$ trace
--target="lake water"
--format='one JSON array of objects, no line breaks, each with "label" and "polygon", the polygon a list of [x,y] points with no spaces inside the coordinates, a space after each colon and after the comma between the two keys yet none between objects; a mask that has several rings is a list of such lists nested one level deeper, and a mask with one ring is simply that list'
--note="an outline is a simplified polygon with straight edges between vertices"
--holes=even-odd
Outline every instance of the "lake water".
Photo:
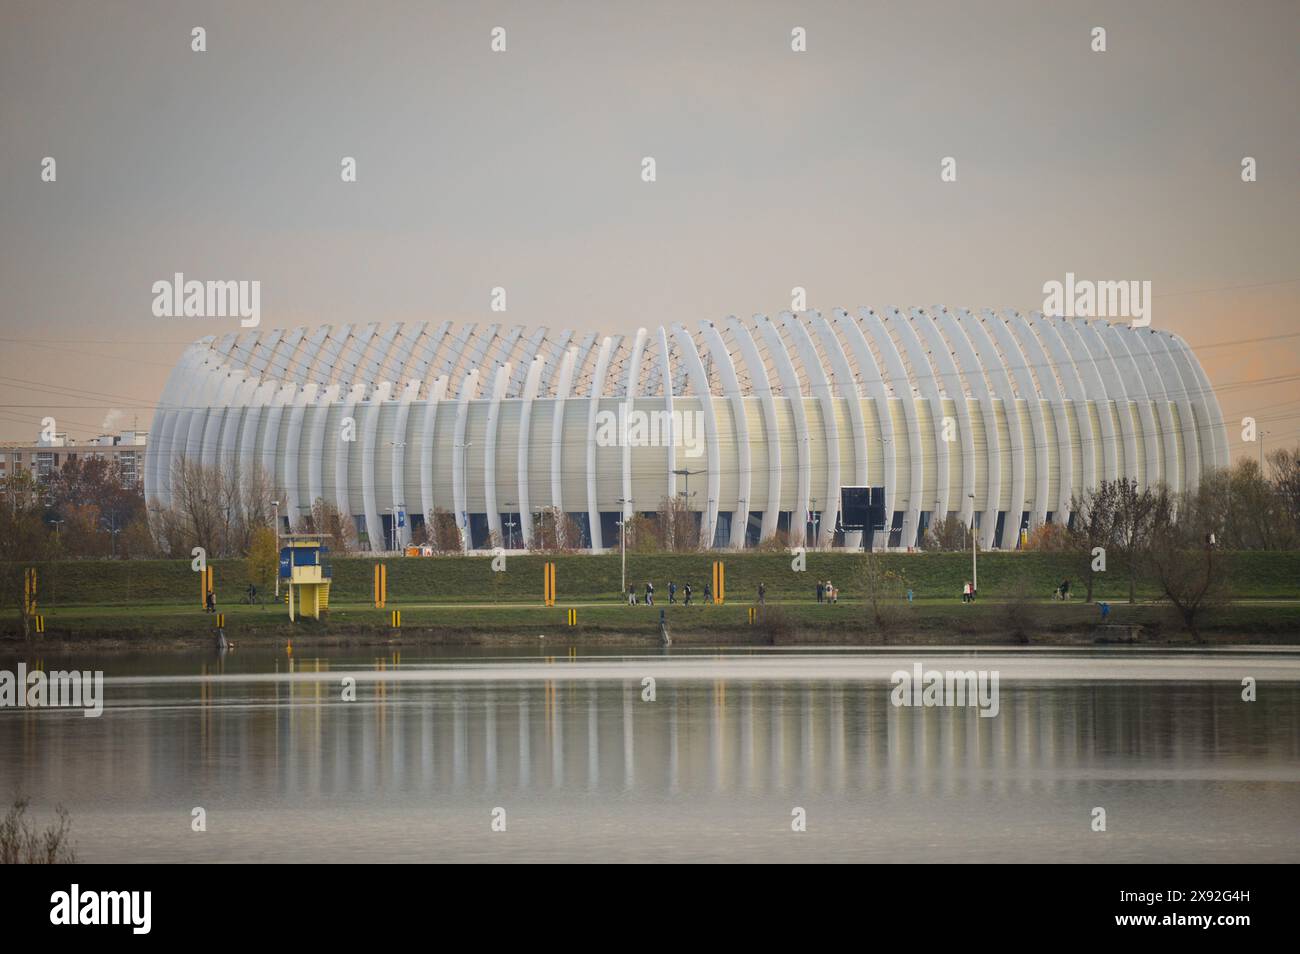
[{"label": "lake water", "polygon": [[[26,792],[43,822],[59,802],[69,808],[82,861],[668,861],[1300,861],[1300,653],[1281,650],[1162,652],[1135,650],[675,651],[601,654],[562,645],[529,651],[269,652],[11,657],[0,664],[104,670],[106,706],[100,719],[65,709],[0,709],[0,793]],[[984,718],[972,707],[896,707],[889,675],[917,663],[927,670],[981,670],[999,673],[998,715]],[[1245,677],[1257,680],[1257,702],[1241,700]],[[195,807],[206,810],[206,832],[191,831]],[[1098,806],[1106,812],[1106,832],[1090,829]],[[355,680],[355,701],[342,698],[347,677]],[[801,808],[806,831],[791,830]]]}]

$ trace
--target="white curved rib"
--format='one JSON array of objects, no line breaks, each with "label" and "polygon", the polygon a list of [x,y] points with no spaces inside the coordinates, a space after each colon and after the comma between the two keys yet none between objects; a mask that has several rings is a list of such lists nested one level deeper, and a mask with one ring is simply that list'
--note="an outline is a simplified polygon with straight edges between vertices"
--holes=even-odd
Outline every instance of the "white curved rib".
[{"label": "white curved rib", "polygon": [[[1016,320],[1025,327],[1025,334],[1032,334],[1050,353],[1050,365],[1039,368],[1041,382],[1043,374],[1055,371],[1064,393],[1073,405],[1079,433],[1081,460],[1081,492],[1085,493],[1098,485],[1096,463],[1094,453],[1098,440],[1093,427],[1083,383],[1068,350],[1056,330],[1039,313],[1032,313],[1027,319],[1017,314]],[[1062,459],[1071,455],[1072,445],[1068,438],[1058,448],[1058,457]],[[1068,424],[1062,416],[1062,422]]]},{"label": "white curved rib", "polygon": [[699,397],[704,418],[707,453],[706,463],[708,495],[703,523],[701,529],[701,541],[707,549],[714,545],[720,489],[720,452],[711,391],[705,370],[693,338],[684,326],[675,323],[672,327],[673,338],[678,344],[686,364],[686,370],[692,381],[694,390]]},{"label": "white curved rib", "polygon": [[565,513],[563,504],[561,460],[563,447],[564,405],[571,392],[574,375],[578,360],[578,347],[572,347],[564,355],[561,361],[552,420],[551,476],[552,506],[558,518]]},{"label": "white curved rib", "polygon": [[499,541],[504,546],[504,540],[497,497],[496,474],[496,450],[501,401],[505,396],[509,384],[512,365],[508,360],[497,368],[489,405],[486,424],[484,456],[484,480],[485,500],[490,540]]},{"label": "white curved rib", "polygon": [[729,544],[732,548],[743,548],[748,522],[752,484],[751,446],[743,396],[733,362],[720,333],[711,321],[703,321],[700,325],[700,331],[721,377],[724,393],[729,398],[734,418],[737,437],[736,459],[738,466],[737,495],[730,529]]},{"label": "white curved rib", "polygon": [[420,485],[422,509],[426,525],[436,531],[435,522],[436,501],[434,493],[433,480],[435,424],[440,403],[445,397],[448,386],[448,378],[441,374],[434,382],[425,403],[421,420],[420,440],[417,446],[420,463]]},{"label": "white curved rib", "polygon": [[[859,371],[859,381],[867,397],[873,401],[881,432],[882,462],[882,484],[884,488],[884,506],[888,522],[892,523],[897,475],[897,450],[888,393],[877,362],[858,323],[845,310],[836,308],[831,321],[838,327],[847,342]],[[875,548],[877,530],[870,526],[872,548]],[[883,530],[887,545],[889,528],[887,523]]]},{"label": "white curved rib", "polygon": [[1181,376],[1170,352],[1167,340],[1162,338],[1154,329],[1134,329],[1134,341],[1148,356],[1157,368],[1165,395],[1176,406],[1179,416],[1179,430],[1182,434],[1183,451],[1181,461],[1181,490],[1189,490],[1198,485],[1201,474],[1201,455],[1195,415]]},{"label": "white curved rib", "polygon": [[[637,328],[627,367],[624,390],[624,402],[629,413],[633,410],[633,401],[639,380],[640,367],[647,336],[646,328]],[[621,520],[629,520],[633,512],[632,489],[632,469],[631,465],[632,449],[626,434],[619,435],[622,442],[622,495],[624,502],[621,508]]]},{"label": "white curved rib", "polygon": [[1169,332],[1160,333],[1169,344],[1171,354],[1182,376],[1183,383],[1198,414],[1198,433],[1200,441],[1202,472],[1227,465],[1226,432],[1217,400],[1200,364],[1182,339]]},{"label": "white curved rib", "polygon": [[[900,400],[908,433],[909,447],[909,496],[903,509],[904,518],[900,532],[901,546],[909,549],[917,538],[924,476],[923,469],[924,458],[919,421],[916,413],[914,389],[910,381],[898,349],[880,317],[872,309],[860,308],[858,316],[885,364],[885,379]],[[887,484],[885,493],[887,504],[887,537],[892,534],[893,512],[897,502],[894,493]],[[887,399],[880,411],[883,419],[892,425],[890,406]]]},{"label": "white curved rib", "polygon": [[[1074,475],[1068,422],[1065,411],[1067,396],[1053,368],[1053,363],[1024,318],[1014,311],[999,315],[990,310],[985,310],[986,326],[992,329],[999,344],[1005,339],[1010,343],[1001,345],[1004,356],[1019,355],[1019,361],[1013,360],[1009,366],[1019,390],[1031,407],[1031,421],[1036,418],[1035,442],[1038,447],[1036,503],[1044,523],[1049,509],[1057,515],[1057,524],[1068,525]],[[1058,487],[1055,501],[1048,499],[1050,488],[1050,470],[1048,458],[1048,447],[1053,435],[1056,442],[1058,474]],[[1049,436],[1041,405],[1042,401],[1048,401],[1052,410],[1053,434]],[[1037,387],[1030,372],[1031,367],[1037,369]]]},{"label": "white curved rib", "polygon": [[[1086,320],[1075,320],[1067,324],[1072,328],[1091,357],[1101,381],[1108,402],[1114,402],[1124,448],[1123,476],[1135,483],[1137,479],[1137,436],[1134,430],[1128,402],[1128,393],[1113,359],[1093,324]],[[1109,403],[1104,408],[1109,412]]]},{"label": "white curved rib", "polygon": [[[746,366],[752,389],[759,399],[763,409],[768,463],[768,498],[762,516],[759,539],[766,541],[777,533],[779,520],[781,483],[779,431],[770,379],[749,329],[734,316],[729,316],[726,321]],[[670,382],[665,380],[665,390],[670,392]]]},{"label": "white curved rib", "polygon": [[[969,337],[963,327],[945,307],[939,306],[936,318],[956,356],[957,365],[979,407],[986,438],[987,483],[982,535],[985,548],[1005,547],[1008,539],[1017,540],[1023,506],[1023,450],[1017,410],[1014,401],[1002,401],[1003,394],[1010,394],[1010,383],[1003,372],[1000,381],[991,386]],[[1019,485],[1013,475],[1003,475],[1001,464],[1001,442],[993,400],[993,388],[1000,388],[997,397],[1002,403],[1008,427],[1008,440],[1012,448],[1010,456],[1014,472],[1019,462]],[[1002,537],[996,534],[1003,481],[1009,477],[1010,489],[1007,516],[1004,520]],[[965,404],[964,391],[955,399],[959,407]]]},{"label": "white curved rib", "polygon": [[531,360],[523,385],[518,442],[518,490],[521,534],[524,548],[532,548],[534,532],[530,495],[530,475],[531,465],[530,454],[532,405],[537,396],[542,372],[545,366],[545,359],[539,355]]},{"label": "white curved rib", "polygon": [[1176,427],[1169,406],[1172,401],[1156,363],[1142,342],[1143,331],[1112,324],[1111,331],[1114,338],[1123,345],[1133,362],[1133,375],[1142,381],[1149,401],[1159,422],[1158,429],[1162,443],[1162,449],[1159,478],[1173,493],[1183,489],[1182,474],[1182,462],[1177,449]]},{"label": "white curved rib", "polygon": [[[945,517],[950,507],[949,496],[950,474],[950,449],[942,437],[943,417],[942,397],[938,387],[938,374],[912,325],[897,308],[890,307],[884,317],[884,326],[901,345],[913,370],[912,384],[931,408],[931,418],[935,449],[936,490],[933,505],[922,499],[923,486],[919,485],[913,489],[912,498],[917,510],[917,527],[921,509],[930,509],[933,516]],[[911,547],[918,541],[912,537],[904,537],[904,546]],[[965,509],[967,523],[971,522],[973,510]],[[923,456],[923,451],[918,448],[916,456]],[[961,502],[964,508],[969,497]]]},{"label": "white curved rib", "polygon": [[[958,519],[970,525],[977,502],[974,498],[975,484],[975,455],[972,423],[962,380],[950,351],[951,345],[941,335],[933,317],[922,309],[914,308],[910,310],[910,324],[924,343],[937,381],[942,387],[941,393],[953,401],[960,444],[961,484]],[[985,514],[983,525],[993,520],[993,528],[981,525],[981,534],[985,548],[991,547],[995,532],[1000,490],[1000,443],[995,421],[985,429],[988,485],[983,510]],[[932,517],[932,522],[946,517],[946,507]],[[938,423],[944,417],[940,403]],[[936,444],[942,438],[937,427]],[[942,498],[949,493],[945,483]]]},{"label": "white curved rib", "polygon": [[466,375],[459,394],[454,434],[452,483],[453,481],[453,497],[457,513],[457,522],[462,531],[462,546],[467,553],[470,549],[472,543],[467,501],[466,470],[466,455],[468,448],[465,441],[469,401],[477,397],[479,373],[478,367],[473,367]]},{"label": "white curved rib", "polygon": [[[1119,379],[1128,397],[1136,406],[1140,422],[1144,463],[1144,486],[1149,488],[1161,484],[1163,477],[1158,432],[1147,385],[1134,357],[1128,348],[1126,338],[1132,331],[1123,326],[1102,322],[1093,322],[1089,325],[1095,330],[1103,346],[1107,348]],[[1126,406],[1121,417],[1129,412]]]},{"label": "white curved rib", "polygon": [[593,553],[600,553],[604,548],[597,494],[596,450],[596,430],[600,399],[613,347],[613,338],[607,336],[603,338],[589,390],[587,437],[587,469],[586,473],[588,518]]},{"label": "white curved rib", "polygon": [[767,348],[781,386],[783,399],[788,400],[795,431],[795,444],[797,459],[796,490],[789,528],[790,546],[803,546],[807,544],[811,473],[809,464],[810,450],[808,445],[807,422],[799,380],[779,330],[766,315],[754,315],[753,321]]},{"label": "white curved rib", "polygon": [[[1109,403],[1110,399],[1095,362],[1080,336],[1074,322],[1060,317],[1052,318],[1040,317],[1041,323],[1058,335],[1069,358],[1082,381],[1084,397],[1097,409],[1101,432],[1102,468],[1101,478],[1107,481],[1116,481],[1120,478],[1119,459],[1119,436],[1115,434],[1114,421],[1110,413]],[[1087,414],[1086,404],[1083,412]]]}]

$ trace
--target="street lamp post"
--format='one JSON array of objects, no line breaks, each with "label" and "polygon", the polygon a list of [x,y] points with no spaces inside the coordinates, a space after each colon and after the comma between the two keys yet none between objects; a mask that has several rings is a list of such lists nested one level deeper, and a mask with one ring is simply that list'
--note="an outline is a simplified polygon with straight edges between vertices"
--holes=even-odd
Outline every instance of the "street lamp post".
[{"label": "street lamp post", "polygon": [[472,441],[453,445],[462,450],[462,485],[465,498],[465,509],[461,512],[462,540],[463,550],[468,551],[470,547],[470,533],[468,515],[468,487],[467,472],[468,450],[472,445]]},{"label": "street lamp post", "polygon": [[508,550],[512,547],[513,535],[513,530],[516,523],[513,509],[515,502],[507,501],[503,503],[507,508],[506,512],[510,517],[505,524],[507,532],[505,545]]},{"label": "street lamp post", "polygon": [[629,498],[620,498],[616,501],[621,507],[621,514],[619,523],[620,533],[621,568],[621,580],[620,599],[627,591],[626,579],[626,527],[628,507],[633,501]]},{"label": "street lamp post", "polygon": [[976,593],[978,588],[977,567],[977,538],[975,530],[975,514],[974,505],[975,495],[971,493],[966,494],[972,501],[971,533],[972,539],[972,594]]},{"label": "street lamp post", "polygon": [[280,575],[279,570],[280,549],[279,544],[279,500],[272,500],[275,540],[276,566],[274,575],[275,579],[275,595],[277,602],[280,595],[279,586]]}]

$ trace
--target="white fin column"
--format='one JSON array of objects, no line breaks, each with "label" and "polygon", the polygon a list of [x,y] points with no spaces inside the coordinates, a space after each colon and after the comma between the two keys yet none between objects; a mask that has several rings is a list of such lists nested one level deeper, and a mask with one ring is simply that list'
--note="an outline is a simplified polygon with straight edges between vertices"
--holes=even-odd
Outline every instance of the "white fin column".
[{"label": "white fin column", "polygon": [[1095,363],[1072,322],[1062,317],[1049,318],[1039,315],[1035,315],[1044,325],[1058,335],[1082,383],[1083,401],[1082,413],[1087,415],[1089,400],[1096,410],[1100,428],[1100,445],[1102,453],[1102,479],[1114,482],[1121,476],[1119,459],[1121,437],[1115,433],[1114,420],[1109,410],[1109,395]]},{"label": "white fin column", "polygon": [[[924,458],[919,419],[916,414],[914,389],[908,376],[899,351],[880,317],[872,309],[860,308],[859,317],[868,337],[874,342],[885,366],[886,381],[894,391],[901,404],[909,443],[909,472],[908,497],[903,500],[903,519],[900,532],[901,546],[905,549],[912,546],[918,532],[924,475]],[[892,534],[893,513],[897,505],[897,495],[886,485],[887,511],[887,537]],[[887,418],[892,414],[888,400],[879,412]]]},{"label": "white fin column", "polygon": [[774,323],[764,315],[754,315],[755,326],[763,340],[780,382],[783,398],[788,401],[793,424],[797,460],[796,487],[788,533],[791,546],[805,546],[807,542],[811,474],[806,415],[799,380],[780,332]]},{"label": "white fin column", "polygon": [[496,476],[497,440],[501,402],[507,391],[510,379],[512,364],[508,361],[497,368],[491,394],[486,424],[484,447],[484,481],[485,507],[488,525],[490,546],[505,545],[500,516],[500,507],[498,501]]},{"label": "white fin column", "polygon": [[[933,317],[922,309],[912,308],[906,319],[928,350],[929,363],[941,388],[940,397],[945,395],[953,402],[960,444],[960,497],[957,507],[953,509],[951,499],[931,517],[932,524],[947,517],[946,510],[957,509],[959,520],[969,525],[979,501],[975,500],[975,456],[973,426],[966,400],[966,392],[950,351],[950,344],[944,340]],[[987,548],[991,546],[996,528],[998,502],[996,490],[1000,492],[1000,457],[997,453],[999,441],[995,421],[985,427],[988,487],[982,509],[985,515],[981,528],[982,543]],[[937,412],[936,444],[942,439],[943,409],[941,400]],[[950,493],[950,484],[945,483],[941,499]],[[993,527],[984,526],[989,520],[993,520]],[[946,445],[954,442],[942,441]]]},{"label": "white fin column", "polygon": [[[624,390],[624,401],[629,413],[633,410],[633,403],[639,382],[640,367],[648,333],[645,328],[637,328],[627,366]],[[620,519],[625,521],[631,518],[634,510],[634,502],[632,498],[632,449],[625,433],[619,433],[622,444],[622,496],[624,501],[620,509]],[[622,419],[620,415],[620,428]]]},{"label": "white fin column", "polygon": [[687,329],[679,324],[673,324],[672,334],[682,352],[688,375],[700,402],[704,418],[707,453],[707,488],[708,498],[701,528],[701,541],[705,547],[712,547],[715,541],[720,488],[720,471],[721,459],[711,391],[705,370],[693,338]]},{"label": "white fin column", "polygon": [[724,396],[730,403],[735,421],[734,425],[737,436],[735,455],[738,471],[737,492],[729,535],[729,547],[743,549],[747,527],[752,483],[751,455],[752,451],[744,400],[733,362],[720,333],[712,322],[705,321],[700,324],[701,333],[717,367],[722,381]]},{"label": "white fin column", "polygon": [[[1097,486],[1098,480],[1095,453],[1099,441],[1094,428],[1083,383],[1072,359],[1059,335],[1041,315],[1034,313],[1027,319],[1017,314],[1016,319],[1024,324],[1026,334],[1033,334],[1050,355],[1050,363],[1040,370],[1040,374],[1055,371],[1065,395],[1073,406],[1079,436],[1081,471],[1081,487],[1086,488]],[[1058,447],[1058,458],[1064,460],[1072,454],[1072,442],[1067,432]],[[1069,425],[1063,413],[1061,423]]]},{"label": "white fin column", "polygon": [[518,501],[522,542],[525,548],[531,548],[534,543],[534,530],[530,484],[530,471],[531,419],[533,404],[537,396],[542,373],[546,363],[544,358],[537,354],[528,364],[528,370],[524,379],[520,408],[520,419],[518,441]]},{"label": "white fin column", "polygon": [[[1089,327],[1097,336],[1101,346],[1108,352],[1117,377],[1127,396],[1127,400],[1134,404],[1138,413],[1143,460],[1143,487],[1151,488],[1162,482],[1161,452],[1152,404],[1147,387],[1133,357],[1124,342],[1125,334],[1117,325],[1102,321],[1089,323]],[[1121,411],[1121,419],[1132,414],[1127,406]]]},{"label": "white fin column", "polygon": [[1098,405],[1099,413],[1104,409],[1108,416],[1110,403],[1114,403],[1120,426],[1120,440],[1124,449],[1122,475],[1132,482],[1136,482],[1138,474],[1137,465],[1138,456],[1137,439],[1128,403],[1130,394],[1124,384],[1112,357],[1092,324],[1085,320],[1062,321],[1074,331],[1089,355],[1100,379],[1104,398]]},{"label": "white fin column", "polygon": [[614,339],[606,335],[602,341],[589,388],[589,395],[586,452],[586,478],[589,527],[593,554],[604,551],[603,536],[600,518],[599,502],[597,498],[596,441],[597,417],[605,379],[612,354]]},{"label": "white fin column", "polygon": [[[1048,463],[1047,444],[1054,436],[1057,453],[1058,488],[1055,500],[1044,499],[1041,504],[1044,521],[1048,510],[1053,511],[1059,524],[1068,525],[1073,490],[1074,470],[1069,429],[1065,406],[1068,395],[1053,368],[1053,362],[1024,318],[1012,310],[1000,316],[986,309],[987,324],[996,331],[1000,328],[1007,332],[1024,360],[1022,365],[1012,365],[1011,369],[1028,401],[1038,406],[1041,418],[1041,400],[1049,403],[1053,422],[1050,435],[1044,422],[1043,429],[1043,454],[1039,460],[1046,476],[1043,486],[1044,493],[1050,493],[1050,469]],[[1038,383],[1036,391],[1031,378],[1026,385],[1025,379],[1030,377],[1030,368],[1036,369]]]},{"label": "white fin column", "polygon": [[[749,329],[734,316],[728,316],[726,322],[744,362],[753,393],[758,397],[763,411],[766,455],[768,459],[768,497],[761,517],[760,540],[765,541],[772,538],[778,530],[780,509],[781,479],[781,453],[778,422],[776,418],[775,404],[769,376]],[[746,505],[753,510],[753,500]],[[670,390],[670,380],[664,386]]]},{"label": "white fin column", "polygon": [[468,450],[466,436],[469,402],[478,396],[479,369],[473,366],[465,376],[458,397],[454,434],[452,462],[453,495],[457,524],[462,534],[462,549],[467,552],[471,549],[472,542],[467,500],[468,489],[466,485],[467,456]]},{"label": "white fin column", "polygon": [[[997,520],[1004,481],[1015,482],[1001,472],[1001,441],[991,388],[969,338],[946,308],[939,305],[935,319],[946,333],[949,345],[956,356],[957,368],[965,380],[970,393],[978,403],[986,440],[986,486],[982,535],[984,547],[1005,546],[1009,533],[1012,540],[1017,539],[1023,505],[1023,460],[1021,456],[1019,422],[1014,402],[1002,405],[1008,428],[1008,441],[1014,449],[1009,456],[1013,462],[1019,460],[1021,464],[1019,495],[1011,488],[1001,538],[997,536]],[[966,406],[966,395],[959,379],[956,383],[957,393],[954,401],[959,411]],[[971,451],[971,486],[974,491],[974,452],[972,438]]]},{"label": "white fin column", "polygon": [[[867,398],[873,402],[881,433],[880,440],[882,467],[881,483],[884,488],[884,505],[886,524],[881,530],[870,527],[872,547],[887,546],[895,499],[895,486],[897,479],[897,451],[889,395],[877,362],[858,323],[844,309],[834,309],[832,322],[840,331],[848,345],[858,369],[859,382]],[[876,537],[877,532],[883,535],[883,543]],[[871,456],[868,449],[866,459]]]},{"label": "white fin column", "polygon": [[[914,547],[919,541],[920,511],[927,510],[943,518],[951,508],[949,498],[951,460],[949,444],[942,438],[943,416],[942,396],[938,386],[938,374],[910,321],[896,308],[889,308],[884,318],[885,327],[900,344],[907,356],[913,375],[911,382],[931,409],[931,421],[934,445],[934,464],[936,480],[935,494],[933,500],[924,498],[924,484],[920,483],[911,488],[911,498],[917,512],[916,524],[911,535],[905,535],[902,542],[904,547]],[[915,452],[915,457],[928,463],[922,443]],[[971,510],[965,510],[965,522],[971,523]]]},{"label": "white fin column", "polygon": [[552,494],[552,507],[556,512],[558,520],[565,514],[563,498],[562,463],[564,419],[564,408],[571,391],[575,371],[578,361],[578,347],[573,347],[567,350],[561,360],[552,420],[551,488]]}]

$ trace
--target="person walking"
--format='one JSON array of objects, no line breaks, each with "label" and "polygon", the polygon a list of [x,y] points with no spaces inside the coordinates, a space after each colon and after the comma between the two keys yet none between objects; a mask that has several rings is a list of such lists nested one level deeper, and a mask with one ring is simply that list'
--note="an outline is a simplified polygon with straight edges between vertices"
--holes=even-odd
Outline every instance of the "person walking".
[{"label": "person walking", "polygon": [[627,592],[628,601],[628,605],[636,605],[636,595],[634,585],[629,584]]},{"label": "person walking", "polygon": [[211,613],[215,613],[215,595],[213,590],[209,589],[207,592],[206,601],[206,612]]},{"label": "person walking", "polygon": [[838,594],[831,581],[827,580],[826,583],[826,590],[829,602],[833,604],[837,602]]},{"label": "person walking", "polygon": [[671,604],[675,604],[676,600],[677,586],[674,581],[670,581],[668,586],[669,602]]},{"label": "person walking", "polygon": [[703,590],[704,600],[706,605],[712,603],[712,596],[711,585],[710,583],[706,583]]},{"label": "person walking", "polygon": [[969,581],[963,583],[962,598],[962,603],[969,603],[971,598],[971,585]]},{"label": "person walking", "polygon": [[693,591],[689,582],[684,585],[683,589],[684,597],[684,605],[690,605]]},{"label": "person walking", "polygon": [[764,582],[760,582],[758,585],[758,602],[760,606],[765,606],[765,594],[766,590]]},{"label": "person walking", "polygon": [[816,599],[818,603],[822,603],[824,600],[824,583],[819,580],[816,585]]},{"label": "person walking", "polygon": [[645,596],[647,605],[653,606],[654,585],[648,580],[645,585]]}]

